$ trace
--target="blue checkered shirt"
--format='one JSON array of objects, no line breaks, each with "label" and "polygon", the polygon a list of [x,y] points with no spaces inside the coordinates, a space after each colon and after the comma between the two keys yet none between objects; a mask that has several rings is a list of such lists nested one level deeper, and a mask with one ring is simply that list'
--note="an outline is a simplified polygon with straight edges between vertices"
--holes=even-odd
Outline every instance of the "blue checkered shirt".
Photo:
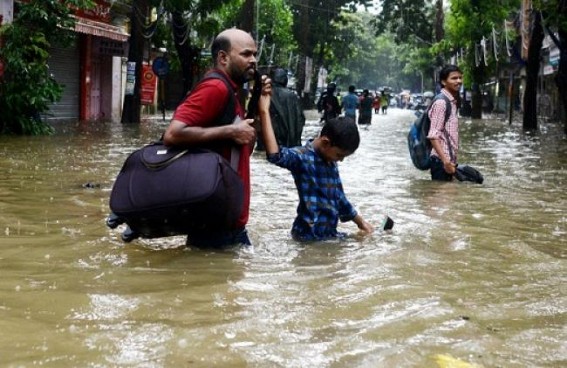
[{"label": "blue checkered shirt", "polygon": [[292,227],[292,234],[295,239],[303,241],[322,240],[345,236],[337,231],[338,219],[342,222],[351,221],[356,216],[357,212],[347,199],[344,193],[337,165],[335,162],[325,162],[314,150],[312,141],[308,141],[304,146],[291,148],[280,147],[280,153],[268,155],[268,161],[291,171],[299,196],[299,203],[297,209],[297,214]]}]

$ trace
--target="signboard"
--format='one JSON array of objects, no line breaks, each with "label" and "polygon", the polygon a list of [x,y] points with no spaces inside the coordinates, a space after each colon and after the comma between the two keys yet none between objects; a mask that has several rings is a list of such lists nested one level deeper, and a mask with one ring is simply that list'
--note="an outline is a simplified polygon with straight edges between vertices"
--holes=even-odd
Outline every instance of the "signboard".
[{"label": "signboard", "polygon": [[111,19],[111,5],[108,1],[104,0],[94,0],[95,6],[89,9],[78,9],[75,14],[79,17],[93,20],[106,23],[110,23]]},{"label": "signboard", "polygon": [[120,42],[115,40],[103,37],[95,37],[92,39],[93,49],[97,49],[99,55],[111,56],[115,56],[126,57],[128,54],[127,49],[128,43],[124,42]]},{"label": "signboard", "polygon": [[549,57],[549,64],[555,67],[559,66],[560,52],[559,48],[554,45],[553,46],[550,50]]},{"label": "signboard", "polygon": [[142,71],[141,96],[141,103],[144,105],[151,105],[154,103],[155,97],[157,77],[152,70],[152,67],[149,65],[143,65]]},{"label": "signboard", "polygon": [[313,63],[311,58],[307,57],[305,59],[305,82],[303,90],[303,92],[308,93],[310,92],[311,80],[312,73],[313,69]]},{"label": "signboard", "polygon": [[153,62],[152,65],[152,70],[159,78],[163,78],[166,77],[169,71],[169,64],[166,58],[164,57],[156,57]]},{"label": "signboard", "polygon": [[134,94],[135,84],[136,74],[135,76],[136,66],[136,62],[127,62],[126,82],[125,91],[125,95],[132,95]]}]

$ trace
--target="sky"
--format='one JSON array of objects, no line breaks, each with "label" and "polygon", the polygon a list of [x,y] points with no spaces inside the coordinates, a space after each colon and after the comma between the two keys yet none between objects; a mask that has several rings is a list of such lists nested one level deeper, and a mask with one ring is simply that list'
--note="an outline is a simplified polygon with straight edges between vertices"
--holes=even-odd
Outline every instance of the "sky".
[{"label": "sky", "polygon": [[[380,1],[379,0],[375,0],[371,2],[374,4],[373,8],[368,8],[368,10],[367,11],[373,14],[377,14],[379,11],[380,7],[379,5]],[[364,7],[360,6],[359,9],[359,11],[365,11]]]}]

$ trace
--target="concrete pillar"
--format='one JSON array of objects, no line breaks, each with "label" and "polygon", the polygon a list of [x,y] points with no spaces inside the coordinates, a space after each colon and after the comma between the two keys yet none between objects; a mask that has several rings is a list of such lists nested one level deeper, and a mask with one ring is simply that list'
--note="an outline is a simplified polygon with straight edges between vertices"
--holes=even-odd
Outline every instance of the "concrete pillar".
[{"label": "concrete pillar", "polygon": [[123,66],[122,57],[114,56],[112,59],[112,96],[111,117],[112,121],[120,121],[122,112],[123,98],[124,93],[123,90],[123,75]]},{"label": "concrete pillar", "polygon": [[0,14],[1,20],[0,24],[4,24],[11,23],[13,20],[13,5],[14,1],[12,0],[0,0]]}]

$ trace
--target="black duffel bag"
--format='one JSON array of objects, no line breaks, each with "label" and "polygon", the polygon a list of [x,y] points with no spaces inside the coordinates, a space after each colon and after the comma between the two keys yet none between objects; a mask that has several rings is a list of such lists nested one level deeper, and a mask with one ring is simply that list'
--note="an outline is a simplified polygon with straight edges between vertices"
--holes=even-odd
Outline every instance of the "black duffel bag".
[{"label": "black duffel bag", "polygon": [[244,194],[244,187],[241,179],[228,161],[215,152],[202,149],[188,149],[165,147],[161,141],[148,145],[132,153],[125,162],[114,184],[110,198],[110,207],[113,213],[113,222],[108,224],[112,227],[125,222],[136,236],[147,238],[153,238],[177,235],[184,235],[192,231],[217,231],[233,228],[242,210]]},{"label": "black duffel bag", "polygon": [[462,181],[466,181],[473,182],[478,184],[482,184],[484,180],[483,176],[478,170],[471,166],[467,165],[460,165],[456,167],[456,171],[454,175],[457,180]]}]

